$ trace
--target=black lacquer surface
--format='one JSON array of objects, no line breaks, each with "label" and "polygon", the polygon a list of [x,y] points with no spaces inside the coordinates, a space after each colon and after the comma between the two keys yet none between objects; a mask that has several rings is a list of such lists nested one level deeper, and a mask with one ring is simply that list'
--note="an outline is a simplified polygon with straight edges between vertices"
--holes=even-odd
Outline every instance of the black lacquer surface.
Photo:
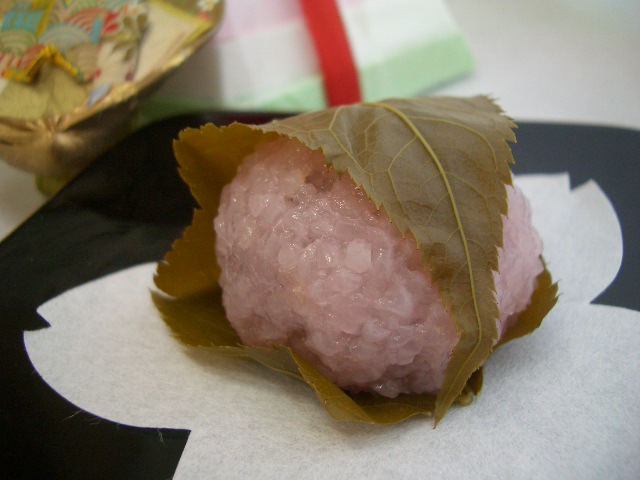
[{"label": "black lacquer surface", "polygon": [[[160,260],[190,221],[194,202],[178,175],[170,143],[182,128],[207,123],[226,124],[233,120],[252,123],[267,122],[269,115],[205,113],[172,118],[140,130],[105,154],[0,244],[0,478],[157,479],[171,478],[189,435],[187,430],[147,429],[119,425],[78,409],[52,390],[33,369],[24,347],[23,331],[48,327],[35,311],[38,306],[68,289],[104,275],[139,263]],[[640,180],[640,131],[604,127],[553,124],[521,123],[513,149],[517,162],[514,173],[534,173],[569,172],[574,186],[594,178],[611,200],[620,218],[624,240],[623,265],[616,280],[595,302],[640,310],[640,297],[635,293],[638,285],[640,224],[636,216],[640,200],[637,186]]]}]

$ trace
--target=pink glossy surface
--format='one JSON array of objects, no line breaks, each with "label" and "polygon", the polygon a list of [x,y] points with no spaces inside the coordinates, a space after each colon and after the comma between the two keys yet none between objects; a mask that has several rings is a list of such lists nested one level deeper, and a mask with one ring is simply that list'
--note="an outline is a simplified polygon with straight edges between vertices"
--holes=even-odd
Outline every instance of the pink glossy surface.
[{"label": "pink glossy surface", "polygon": [[[246,344],[261,345],[278,344],[289,345],[338,385],[354,391],[365,390],[392,397],[402,393],[438,392],[450,354],[457,341],[455,328],[421,262],[420,255],[412,238],[403,238],[384,212],[378,211],[370,200],[347,177],[340,179],[333,170],[328,170],[321,154],[311,152],[296,141],[279,140],[262,146],[245,160],[235,180],[224,190],[219,214],[215,221],[218,259],[222,268],[223,299],[229,320]],[[531,227],[528,203],[519,191],[509,188],[509,204],[511,219],[505,222],[505,250],[500,257],[500,274],[495,276],[501,319],[497,325],[502,330],[508,317],[526,306],[534,288],[535,278],[542,269],[540,259],[541,241]]]}]

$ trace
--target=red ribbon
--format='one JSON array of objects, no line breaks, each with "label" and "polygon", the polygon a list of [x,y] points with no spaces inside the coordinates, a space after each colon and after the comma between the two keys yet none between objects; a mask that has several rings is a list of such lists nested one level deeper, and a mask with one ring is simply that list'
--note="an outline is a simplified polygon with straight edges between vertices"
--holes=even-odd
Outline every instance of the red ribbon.
[{"label": "red ribbon", "polygon": [[300,0],[307,25],[312,37],[322,72],[326,97],[329,106],[336,106],[360,102],[361,98],[359,79],[345,29],[335,0]]}]

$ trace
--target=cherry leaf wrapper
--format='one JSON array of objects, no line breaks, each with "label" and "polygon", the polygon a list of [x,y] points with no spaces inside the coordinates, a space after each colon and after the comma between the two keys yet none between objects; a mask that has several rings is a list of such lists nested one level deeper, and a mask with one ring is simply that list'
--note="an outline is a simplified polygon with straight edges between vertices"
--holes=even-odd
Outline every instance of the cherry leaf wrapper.
[{"label": "cherry leaf wrapper", "polygon": [[[482,386],[481,368],[496,344],[498,312],[493,275],[498,266],[498,248],[502,246],[502,215],[507,215],[507,195],[505,185],[511,183],[509,164],[514,162],[507,142],[515,142],[514,125],[489,98],[441,98],[409,100],[396,99],[325,110],[296,116],[259,126],[236,124],[220,128],[210,125],[182,131],[174,147],[181,174],[200,206],[191,224],[157,268],[156,285],[166,295],[154,294],[156,304],[178,337],[187,344],[215,347],[228,354],[247,357],[307,382],[333,417],[340,421],[359,421],[384,424],[398,422],[416,414],[435,414],[436,424],[455,401],[467,405]],[[439,395],[401,395],[393,399],[367,394],[348,395],[287,347],[260,348],[243,345],[225,317],[218,280],[220,269],[215,258],[215,233],[213,227],[223,186],[231,181],[244,158],[260,143],[282,137],[296,139],[312,150],[322,150],[328,166],[349,177],[387,214],[403,236],[409,235],[415,240],[456,328],[459,340],[451,355]],[[500,344],[533,331],[556,302],[557,289],[546,269],[540,276],[530,305],[503,337]]]}]

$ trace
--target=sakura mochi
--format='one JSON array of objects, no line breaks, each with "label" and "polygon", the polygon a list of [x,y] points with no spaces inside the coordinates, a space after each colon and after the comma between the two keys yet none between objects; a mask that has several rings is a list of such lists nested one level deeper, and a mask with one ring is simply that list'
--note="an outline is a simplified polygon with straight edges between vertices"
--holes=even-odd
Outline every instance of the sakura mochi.
[{"label": "sakura mochi", "polygon": [[513,182],[510,167],[514,160],[509,144],[515,141],[514,124],[490,98],[443,98],[395,99],[332,108],[254,125],[235,123],[221,128],[210,124],[183,131],[174,146],[181,174],[201,208],[195,210],[192,223],[158,266],[155,283],[166,299],[156,299],[163,316],[176,335],[188,344],[216,348],[224,354],[249,358],[307,383],[335,420],[390,424],[417,414],[433,415],[436,425],[454,403],[467,404],[480,392],[485,363],[496,347],[534,331],[557,301],[557,289],[542,259],[542,242],[532,226],[529,203]]},{"label": "sakura mochi", "polygon": [[[348,176],[340,176],[327,165],[321,151],[312,151],[296,140],[283,138],[259,145],[254,153],[245,158],[234,180],[223,189],[218,215],[215,219],[216,255],[222,271],[219,281],[223,291],[223,302],[229,321],[247,346],[287,345],[337,385],[352,392],[369,391],[391,398],[403,393],[438,393],[452,352],[458,341],[455,325],[443,304],[440,294],[423,262],[414,238],[402,235],[383,210],[378,208]],[[542,243],[532,224],[529,205],[519,188],[508,186],[508,216],[503,216],[504,247],[500,249],[498,270],[494,275],[499,315],[496,324],[500,336],[529,302],[543,267],[541,259]]]}]

